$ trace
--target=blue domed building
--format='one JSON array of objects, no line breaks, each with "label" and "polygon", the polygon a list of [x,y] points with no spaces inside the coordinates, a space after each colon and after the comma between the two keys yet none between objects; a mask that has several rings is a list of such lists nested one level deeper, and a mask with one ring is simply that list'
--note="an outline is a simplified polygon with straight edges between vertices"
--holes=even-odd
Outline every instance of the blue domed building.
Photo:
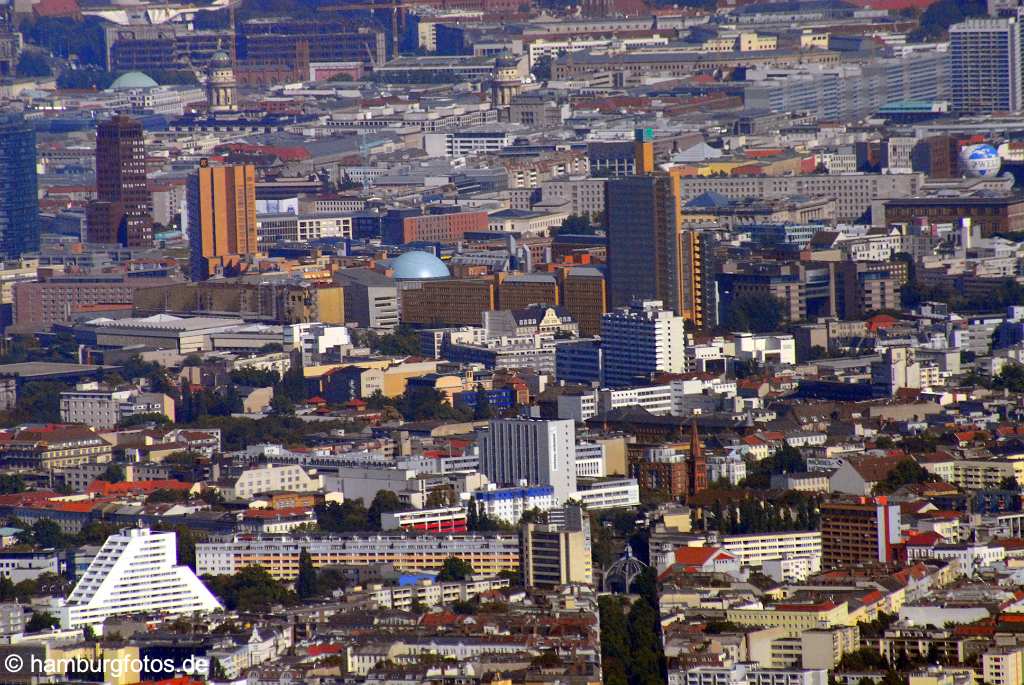
[{"label": "blue domed building", "polygon": [[409,251],[391,260],[389,265],[393,272],[393,278],[398,281],[427,280],[449,278],[451,274],[444,262],[432,254],[421,251]]}]

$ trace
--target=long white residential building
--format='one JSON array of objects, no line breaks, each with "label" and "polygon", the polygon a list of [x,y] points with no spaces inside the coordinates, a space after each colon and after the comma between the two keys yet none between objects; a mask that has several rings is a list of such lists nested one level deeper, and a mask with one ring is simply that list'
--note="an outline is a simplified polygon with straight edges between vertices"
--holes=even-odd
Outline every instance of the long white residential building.
[{"label": "long white residential building", "polygon": [[[737,558],[741,566],[760,568],[765,562],[792,558],[807,559],[810,573],[817,573],[821,569],[822,546],[821,531],[794,531],[732,535],[720,535],[710,534],[705,538],[696,536],[686,544],[691,547],[711,546],[720,548]],[[670,557],[674,554],[674,549],[659,549],[654,553],[659,560],[659,568],[668,565]]]},{"label": "long white residential building", "polygon": [[572,498],[583,504],[587,509],[592,510],[640,506],[640,490],[637,480],[630,478],[618,478],[616,479],[600,480],[581,487]]},{"label": "long white residential building", "polygon": [[60,617],[62,627],[68,629],[91,626],[99,630],[107,617],[140,614],[190,615],[220,610],[222,606],[190,568],[177,565],[176,536],[175,532],[154,532],[146,528],[126,529],[109,536],[68,598],[54,600],[54,610]]},{"label": "long white residential building", "polygon": [[425,534],[417,535],[336,536],[309,538],[284,537],[236,538],[230,542],[199,543],[196,547],[196,568],[199,575],[233,574],[247,566],[254,565],[262,567],[278,580],[293,580],[297,576],[301,549],[307,550],[315,567],[334,565],[365,565],[388,562],[400,570],[438,572],[449,557],[458,557],[470,563],[476,573],[491,575],[504,571],[516,571],[519,567],[519,541],[516,535],[454,535]]}]

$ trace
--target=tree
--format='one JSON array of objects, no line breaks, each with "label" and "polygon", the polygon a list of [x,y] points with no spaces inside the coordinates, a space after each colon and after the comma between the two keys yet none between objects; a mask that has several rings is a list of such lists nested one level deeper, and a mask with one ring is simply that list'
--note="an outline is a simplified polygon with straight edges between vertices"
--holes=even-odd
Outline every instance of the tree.
[{"label": "tree", "polygon": [[285,416],[294,415],[295,405],[293,401],[284,394],[275,392],[270,403],[270,409],[273,414]]},{"label": "tree", "polygon": [[256,566],[247,566],[236,574],[210,577],[204,577],[203,581],[212,592],[221,599],[226,609],[244,612],[267,613],[276,605],[293,603],[295,597],[283,584],[276,580],[263,568]]},{"label": "tree", "polygon": [[1006,389],[1012,392],[1024,392],[1024,365],[1014,363],[1005,365],[1000,372],[993,380],[993,387],[996,389]]},{"label": "tree", "polygon": [[190,567],[194,572],[196,568],[196,536],[194,530],[184,525],[174,526],[173,530],[176,534],[176,544],[177,564]]},{"label": "tree", "polygon": [[130,415],[120,421],[119,427],[123,429],[141,425],[154,424],[158,426],[168,425],[172,422],[165,414],[156,412],[148,412]]},{"label": "tree", "polygon": [[[27,42],[44,48],[52,54],[67,59],[74,55],[80,64],[101,67],[105,62],[104,38],[103,27],[106,22],[98,17],[85,17],[80,20],[67,17],[39,17],[25,20],[20,24],[19,28]],[[106,72],[101,73],[109,74],[111,83],[115,75]],[[81,70],[75,70],[67,73],[75,73]]]},{"label": "tree", "polygon": [[329,532],[338,532],[342,533],[355,532],[363,532],[371,530],[367,517],[367,511],[361,500],[346,500],[341,503],[329,502],[319,505],[315,509],[319,529]]},{"label": "tree", "polygon": [[753,292],[742,294],[734,298],[732,304],[727,313],[726,326],[734,331],[741,332],[766,333],[779,330],[784,320],[785,306],[783,302],[771,294],[758,292]]},{"label": "tree", "polygon": [[366,344],[373,350],[383,355],[402,356],[419,355],[420,349],[419,333],[414,329],[404,324],[399,326],[390,334],[379,334],[374,331],[368,331],[366,335]]},{"label": "tree", "polygon": [[198,367],[202,365],[202,356],[193,353],[186,356],[183,361],[182,364],[183,367]]},{"label": "tree", "polygon": [[294,403],[305,401],[308,398],[305,378],[301,361],[295,356],[287,372],[282,376],[280,384],[275,389],[275,398],[279,393]]},{"label": "tree", "polygon": [[122,465],[112,462],[107,467],[99,477],[100,480],[110,483],[119,483],[124,481],[126,477],[125,471]]},{"label": "tree", "polygon": [[1007,476],[1001,480],[998,486],[998,489],[1011,491],[1019,493],[1021,489],[1017,479],[1013,476]]},{"label": "tree", "polygon": [[380,530],[381,526],[381,514],[400,511],[404,508],[397,494],[389,490],[379,490],[376,494],[367,511],[367,522],[372,530]]},{"label": "tree", "polygon": [[444,395],[433,387],[415,386],[407,389],[397,403],[397,408],[404,418],[410,421],[433,420],[444,420],[463,421],[470,417],[469,413],[451,406]]},{"label": "tree", "polygon": [[470,563],[458,557],[449,557],[444,563],[441,570],[435,578],[436,582],[457,581],[462,581],[471,578],[474,573],[474,569]]},{"label": "tree", "polygon": [[264,388],[277,385],[280,381],[280,376],[276,371],[270,370],[250,368],[234,369],[230,374],[230,378],[232,383],[243,386]]},{"label": "tree", "polygon": [[46,612],[38,611],[40,612],[33,612],[31,617],[26,625],[26,632],[30,633],[39,632],[53,628],[59,627],[60,623],[54,616]]},{"label": "tree", "polygon": [[15,474],[2,474],[0,477],[0,494],[11,494],[25,491],[27,487],[22,476]]},{"label": "tree", "polygon": [[432,508],[452,506],[457,499],[457,494],[452,486],[442,486],[440,485],[433,488],[428,492],[425,504],[426,508]]},{"label": "tree", "polygon": [[478,386],[476,390],[476,401],[473,410],[473,420],[485,420],[493,417],[493,411],[490,402],[489,396],[482,386]]},{"label": "tree", "polygon": [[966,18],[974,16],[984,16],[987,12],[987,4],[985,0],[938,0],[927,8],[920,17],[918,28],[911,32],[910,38],[915,41],[922,41],[932,39],[938,39],[944,37],[952,25],[961,22]]},{"label": "tree", "polygon": [[146,504],[161,503],[174,503],[187,501],[190,493],[186,490],[174,490],[162,488],[154,491],[145,499]]},{"label": "tree", "polygon": [[552,68],[553,58],[549,55],[541,55],[534,63],[531,72],[538,81],[549,81],[552,77]]},{"label": "tree", "polygon": [[48,77],[52,75],[52,70],[46,58],[38,52],[25,50],[20,56],[15,69],[17,75],[23,77]]},{"label": "tree", "polygon": [[298,575],[295,582],[295,591],[297,596],[303,600],[310,599],[316,596],[318,591],[317,573],[312,561],[312,557],[304,547],[300,550]]},{"label": "tree", "polygon": [[33,524],[31,529],[32,539],[37,546],[45,548],[62,548],[66,543],[65,537],[58,523],[50,519],[40,519]]},{"label": "tree", "polygon": [[938,478],[932,474],[914,460],[908,458],[898,463],[875,488],[876,492],[880,494],[893,492],[904,485],[933,482]]},{"label": "tree", "polygon": [[557,231],[558,234],[577,235],[594,235],[596,231],[596,227],[592,225],[590,217],[586,215],[579,215],[573,214],[565,218]]}]

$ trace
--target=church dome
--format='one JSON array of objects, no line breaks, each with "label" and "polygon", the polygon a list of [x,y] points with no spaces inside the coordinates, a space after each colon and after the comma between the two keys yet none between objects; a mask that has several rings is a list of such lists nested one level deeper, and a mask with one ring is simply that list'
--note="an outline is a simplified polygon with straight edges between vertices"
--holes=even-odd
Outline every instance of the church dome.
[{"label": "church dome", "polygon": [[210,66],[215,68],[220,67],[229,67],[233,64],[230,55],[224,51],[219,50],[213,54],[210,61]]},{"label": "church dome", "polygon": [[132,71],[124,73],[120,76],[109,86],[108,90],[123,90],[153,88],[158,86],[157,82],[143,72],[137,71]]},{"label": "church dome", "polygon": [[398,280],[416,280],[448,278],[450,274],[448,267],[434,255],[421,251],[409,251],[390,261],[390,265],[394,272],[394,278]]}]

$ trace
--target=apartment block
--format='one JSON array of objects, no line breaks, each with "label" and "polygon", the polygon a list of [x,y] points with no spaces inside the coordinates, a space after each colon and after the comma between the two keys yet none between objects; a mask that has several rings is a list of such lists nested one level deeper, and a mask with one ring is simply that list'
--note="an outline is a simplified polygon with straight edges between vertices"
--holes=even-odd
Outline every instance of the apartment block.
[{"label": "apartment block", "polygon": [[477,573],[493,575],[505,571],[517,571],[520,565],[519,542],[515,537],[504,535],[477,535],[411,536],[394,534],[369,536],[334,536],[305,539],[290,537],[267,537],[255,539],[235,538],[232,542],[201,543],[197,545],[197,574],[202,575],[234,574],[249,564],[260,566],[278,580],[292,581],[298,574],[300,551],[305,548],[317,568],[330,565],[352,565],[361,566],[380,563],[391,564],[400,570],[438,572],[449,557],[457,557],[471,564]]}]

